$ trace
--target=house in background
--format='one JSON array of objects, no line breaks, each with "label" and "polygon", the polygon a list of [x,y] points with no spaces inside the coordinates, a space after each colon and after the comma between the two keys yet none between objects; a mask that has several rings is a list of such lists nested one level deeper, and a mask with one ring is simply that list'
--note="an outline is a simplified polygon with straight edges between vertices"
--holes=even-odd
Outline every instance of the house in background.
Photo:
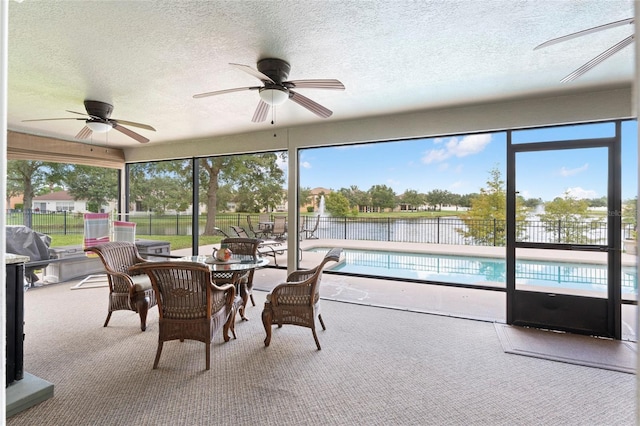
[{"label": "house in background", "polygon": [[[65,211],[70,212],[78,212],[83,213],[88,212],[87,208],[88,200],[76,200],[68,192],[63,190],[64,191],[57,191],[34,197],[32,204],[32,208],[34,212],[61,212]],[[115,202],[111,202],[107,205],[103,205],[100,210],[103,212],[108,212],[115,209]]]},{"label": "house in background", "polygon": [[23,207],[23,198],[24,198],[22,194],[20,194],[20,195],[7,197],[6,199],[6,203],[7,209],[13,210],[16,209],[22,209]]}]

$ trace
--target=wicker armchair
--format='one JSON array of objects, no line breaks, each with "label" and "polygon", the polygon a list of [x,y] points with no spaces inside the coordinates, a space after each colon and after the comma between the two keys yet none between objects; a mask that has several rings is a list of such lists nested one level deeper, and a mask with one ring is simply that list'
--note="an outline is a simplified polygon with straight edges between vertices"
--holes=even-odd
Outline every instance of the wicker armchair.
[{"label": "wicker armchair", "polygon": [[138,313],[140,317],[141,330],[145,332],[148,309],[156,305],[156,298],[148,276],[143,273],[132,273],[128,269],[136,264],[149,263],[140,256],[135,244],[130,242],[109,242],[86,248],[84,252],[92,252],[98,255],[102,261],[107,274],[109,287],[109,299],[108,314],[103,327],[108,325],[112,312],[119,310],[130,310]]},{"label": "wicker armchair", "polygon": [[320,298],[319,291],[324,265],[330,261],[339,261],[342,252],[342,248],[332,248],[325,256],[321,263],[315,268],[308,270],[301,270],[293,272],[287,277],[287,282],[276,286],[267,297],[262,315],[262,320],[266,333],[265,346],[269,346],[271,338],[272,328],[274,323],[280,328],[284,324],[290,324],[310,328],[319,351],[321,347],[315,329],[315,317],[317,316],[323,329],[326,330],[320,311]]},{"label": "wicker armchair", "polygon": [[158,345],[153,369],[157,369],[164,342],[174,340],[184,341],[186,339],[199,341],[205,343],[206,361],[206,370],[210,370],[210,348],[215,332],[222,328],[224,341],[229,341],[228,331],[231,330],[234,338],[236,338],[234,327],[235,303],[239,301],[235,293],[235,287],[231,284],[219,286],[212,282],[211,271],[207,265],[195,262],[171,261],[167,262],[151,262],[133,267],[134,271],[148,274],[157,297],[159,310],[159,332]]},{"label": "wicker armchair", "polygon": [[[219,272],[214,273],[214,280],[216,283],[236,281],[234,283],[238,285],[238,292],[242,299],[242,305],[239,310],[241,318],[246,321],[245,310],[249,297],[254,307],[256,305],[252,294],[254,270],[252,269],[239,276],[229,276],[227,281],[223,275]],[[240,255],[258,257],[258,248],[261,244],[262,240],[254,238],[239,238],[226,238],[221,241],[221,245],[225,243],[234,255]]]}]

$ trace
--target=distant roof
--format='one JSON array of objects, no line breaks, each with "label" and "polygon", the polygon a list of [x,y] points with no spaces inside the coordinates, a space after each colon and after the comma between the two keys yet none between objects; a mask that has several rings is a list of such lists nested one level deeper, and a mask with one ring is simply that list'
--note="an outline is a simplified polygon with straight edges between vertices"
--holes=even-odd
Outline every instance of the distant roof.
[{"label": "distant roof", "polygon": [[330,189],[328,189],[321,187],[316,187],[318,188],[311,189],[310,193],[313,195],[323,194],[328,194],[332,192]]},{"label": "distant roof", "polygon": [[32,199],[35,201],[74,201],[75,199],[66,191],[57,191],[53,192],[43,195],[37,196]]}]

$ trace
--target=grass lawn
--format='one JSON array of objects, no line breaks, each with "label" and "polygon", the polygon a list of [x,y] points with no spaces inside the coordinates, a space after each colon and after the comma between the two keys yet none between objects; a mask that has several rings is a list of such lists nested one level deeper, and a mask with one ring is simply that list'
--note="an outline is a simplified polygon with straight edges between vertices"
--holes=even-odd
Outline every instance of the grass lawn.
[{"label": "grass lawn", "polygon": [[[191,247],[191,236],[161,235],[137,235],[136,239],[165,241],[169,242],[171,249],[179,249]],[[54,234],[50,237],[52,237],[51,247],[56,247],[78,245],[82,245],[83,241],[83,234],[62,235]],[[222,238],[219,236],[200,236],[199,241],[201,245],[214,244],[219,242]]]}]

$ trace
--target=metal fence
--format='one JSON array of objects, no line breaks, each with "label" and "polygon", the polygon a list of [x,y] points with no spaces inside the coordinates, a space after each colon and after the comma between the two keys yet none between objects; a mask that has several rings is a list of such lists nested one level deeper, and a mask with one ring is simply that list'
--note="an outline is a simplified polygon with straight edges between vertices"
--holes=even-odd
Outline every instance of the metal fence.
[{"label": "metal fence", "polygon": [[[505,221],[492,219],[466,222],[456,217],[414,218],[395,218],[339,217],[321,216],[315,236],[324,239],[336,239],[443,244],[499,246],[504,244],[506,225]],[[575,243],[585,242],[585,238],[592,244],[605,244],[607,237],[607,223],[602,221],[566,222],[561,221],[549,222],[528,220],[518,223],[519,237],[520,241]],[[38,232],[51,235],[82,234],[84,230],[84,222],[82,213],[64,212],[28,212],[7,211],[7,225],[26,225]],[[126,219],[136,223],[136,234],[141,235],[192,235],[192,216],[188,214],[132,214]],[[234,235],[229,226],[239,226],[248,230],[247,214],[235,213],[216,215],[216,226],[229,234]],[[621,231],[622,239],[631,238],[636,224],[624,223]],[[470,226],[486,237],[482,240],[464,235]],[[206,218],[202,215],[197,229],[204,230]],[[252,223],[257,226],[259,218],[258,214],[250,215]],[[310,221],[315,218],[308,217],[304,220]]]}]

